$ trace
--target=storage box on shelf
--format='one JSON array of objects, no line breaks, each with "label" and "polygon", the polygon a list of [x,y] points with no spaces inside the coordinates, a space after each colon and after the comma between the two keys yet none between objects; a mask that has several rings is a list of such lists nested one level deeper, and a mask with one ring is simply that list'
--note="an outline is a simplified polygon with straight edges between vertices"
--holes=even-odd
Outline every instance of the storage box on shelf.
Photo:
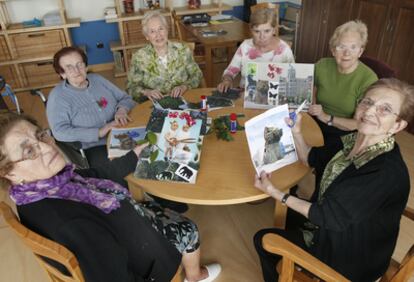
[{"label": "storage box on shelf", "polygon": [[[147,9],[140,9],[140,7],[135,7],[136,11],[133,13],[123,13],[122,0],[115,0],[115,5],[117,12],[117,18],[106,19],[106,22],[111,23],[118,23],[120,37],[120,41],[111,42],[110,45],[111,50],[114,54],[114,63],[115,61],[114,73],[114,77],[125,76],[128,71],[131,58],[134,52],[146,44],[148,44],[142,31],[142,20]],[[222,4],[220,0],[218,2],[207,5],[201,5],[201,7],[197,9],[190,9],[187,7],[174,7],[172,0],[167,0],[164,8],[160,9],[163,16],[165,16],[169,26],[169,38],[176,38],[176,33],[171,12],[172,10],[176,10],[178,16],[199,13],[204,13],[215,14],[220,13],[225,10],[231,10],[231,6]]]},{"label": "storage box on shelf", "polygon": [[7,0],[0,0],[0,70],[0,74],[3,75],[16,92],[29,90],[35,88],[53,87],[59,80],[58,75],[54,73],[52,62],[54,54],[61,48],[72,44],[69,32],[70,27],[71,28],[80,26],[80,19],[67,19],[63,0],[56,0],[59,7],[55,14],[61,17],[61,24],[35,27],[26,27],[19,23],[15,23],[11,22],[8,11]]}]

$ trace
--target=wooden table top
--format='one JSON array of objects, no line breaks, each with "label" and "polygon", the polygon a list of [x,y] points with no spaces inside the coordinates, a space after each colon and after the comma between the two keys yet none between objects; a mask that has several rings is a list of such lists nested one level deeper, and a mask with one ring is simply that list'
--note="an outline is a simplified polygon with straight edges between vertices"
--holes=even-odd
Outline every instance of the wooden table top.
[{"label": "wooden table top", "polygon": [[[135,178],[131,173],[126,179],[131,187],[140,187],[146,192],[166,199],[193,204],[214,205],[222,205],[242,203],[263,199],[270,196],[253,187],[255,171],[250,157],[245,131],[238,131],[234,136],[234,141],[227,142],[216,138],[215,134],[210,134],[205,136],[202,147],[200,164],[196,184],[189,184],[173,182],[167,182]],[[272,183],[281,190],[287,190],[295,185],[311,170],[300,162],[296,162],[272,173]],[[309,115],[303,114],[303,134],[309,145],[318,146],[323,145],[323,137],[317,124]],[[226,108],[209,112],[207,116],[215,117],[233,112],[246,114],[244,118],[239,118],[239,122],[242,124],[252,117],[260,114],[264,110],[243,109],[243,98],[237,99],[235,108]],[[132,122],[127,126],[143,126],[147,124],[152,107],[152,102],[146,102],[134,108],[131,112]],[[210,95],[213,88],[205,88],[203,89],[194,89],[186,92],[185,99],[190,102],[199,102],[201,95]]]},{"label": "wooden table top", "polygon": [[[242,42],[243,40],[251,37],[250,29],[248,23],[236,19],[231,22],[219,24],[210,24],[205,27],[194,27],[190,24],[185,24],[181,23],[184,28],[196,37],[199,42],[205,45],[219,46],[229,44],[229,43],[233,44],[238,42]],[[208,37],[204,37],[201,32],[206,30],[213,31],[225,30],[228,33],[221,35]]]}]

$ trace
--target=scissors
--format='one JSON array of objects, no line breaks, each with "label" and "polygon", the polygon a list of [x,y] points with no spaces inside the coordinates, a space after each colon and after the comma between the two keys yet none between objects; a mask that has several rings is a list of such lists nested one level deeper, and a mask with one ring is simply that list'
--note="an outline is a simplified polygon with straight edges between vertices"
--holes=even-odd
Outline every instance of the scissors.
[{"label": "scissors", "polygon": [[289,113],[289,117],[292,121],[292,124],[287,125],[292,128],[295,124],[297,117],[298,113],[305,107],[308,101],[306,100],[303,101],[303,102],[296,110]]}]

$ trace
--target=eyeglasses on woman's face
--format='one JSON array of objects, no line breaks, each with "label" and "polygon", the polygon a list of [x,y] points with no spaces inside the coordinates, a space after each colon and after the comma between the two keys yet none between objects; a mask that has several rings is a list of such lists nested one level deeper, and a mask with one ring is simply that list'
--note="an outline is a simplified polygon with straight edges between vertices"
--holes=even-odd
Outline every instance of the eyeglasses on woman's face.
[{"label": "eyeglasses on woman's face", "polygon": [[64,69],[66,73],[70,73],[71,74],[83,71],[86,67],[86,64],[83,62],[79,62],[74,65],[69,64],[64,66],[63,69]]},{"label": "eyeglasses on woman's face", "polygon": [[357,53],[361,50],[361,46],[354,44],[350,45],[340,44],[335,47],[335,49],[337,52],[344,53],[346,51],[353,54]]},{"label": "eyeglasses on woman's face", "polygon": [[21,149],[22,147],[22,155],[21,159],[14,161],[9,162],[13,164],[29,160],[34,160],[38,158],[41,154],[40,142],[46,143],[50,142],[51,138],[51,133],[49,129],[44,129],[46,130],[40,130],[36,132],[35,137],[37,141],[38,142],[32,143],[26,143],[22,144]]},{"label": "eyeglasses on woman's face", "polygon": [[362,99],[358,101],[358,107],[364,110],[367,110],[374,106],[376,111],[376,114],[381,117],[385,117],[390,115],[394,115],[399,116],[399,114],[395,113],[392,108],[390,104],[386,103],[375,105],[376,102],[370,98],[367,97]]}]

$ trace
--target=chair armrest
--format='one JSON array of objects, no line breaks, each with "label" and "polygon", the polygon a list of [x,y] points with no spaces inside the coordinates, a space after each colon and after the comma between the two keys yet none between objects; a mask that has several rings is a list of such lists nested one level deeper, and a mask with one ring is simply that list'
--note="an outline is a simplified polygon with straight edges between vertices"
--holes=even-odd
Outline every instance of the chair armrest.
[{"label": "chair armrest", "polygon": [[[280,281],[293,281],[287,277],[282,277],[287,274],[293,276],[294,271],[294,264],[299,265],[325,281],[340,282],[349,280],[334,270],[333,269],[302,249],[279,235],[269,233],[264,236],[262,242],[265,250],[272,253],[277,254],[283,257],[282,266],[282,270],[280,276]],[[290,267],[293,269],[286,269]]]},{"label": "chair armrest", "polygon": [[414,209],[411,208],[407,206],[403,212],[403,215],[407,217],[412,220],[414,220]]}]

